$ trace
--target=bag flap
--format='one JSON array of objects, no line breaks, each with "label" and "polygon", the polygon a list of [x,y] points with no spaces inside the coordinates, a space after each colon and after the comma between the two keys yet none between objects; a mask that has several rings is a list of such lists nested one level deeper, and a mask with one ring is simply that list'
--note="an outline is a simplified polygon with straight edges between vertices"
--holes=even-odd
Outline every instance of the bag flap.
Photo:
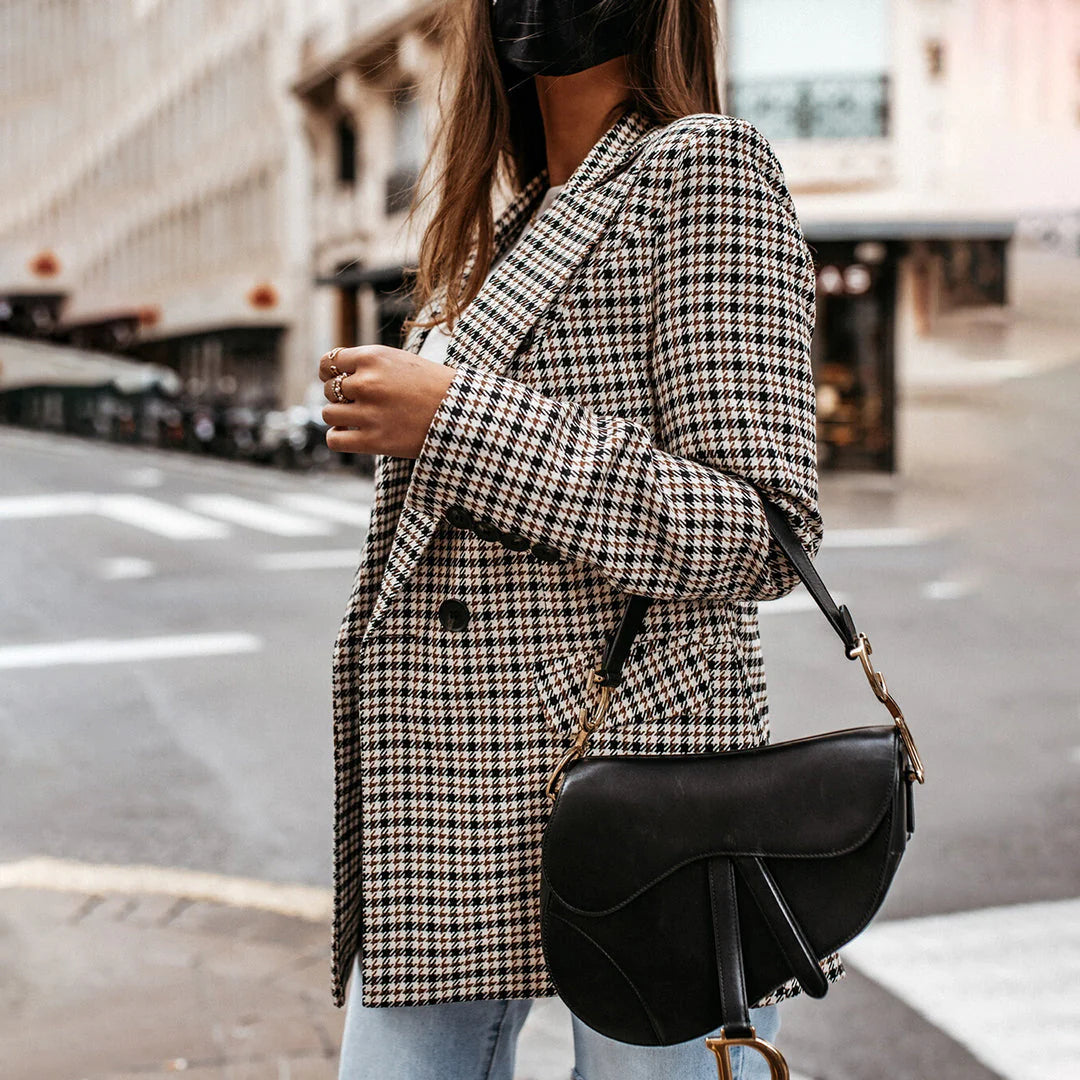
[{"label": "bag flap", "polygon": [[692,860],[718,854],[802,858],[839,855],[863,845],[883,818],[900,781],[901,747],[893,725],[844,730],[745,750],[709,754],[584,757],[568,767],[543,838],[543,868],[549,885],[567,906],[595,914],[620,906],[673,870]]}]

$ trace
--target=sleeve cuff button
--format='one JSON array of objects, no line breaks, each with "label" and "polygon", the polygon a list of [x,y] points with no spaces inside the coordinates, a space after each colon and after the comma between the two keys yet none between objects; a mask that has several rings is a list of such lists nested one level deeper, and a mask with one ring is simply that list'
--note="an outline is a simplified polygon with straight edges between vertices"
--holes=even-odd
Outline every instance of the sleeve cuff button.
[{"label": "sleeve cuff button", "polygon": [[475,521],[473,530],[479,539],[486,541],[493,542],[500,541],[504,535],[503,531],[489,521],[484,519],[479,519]]},{"label": "sleeve cuff button", "polygon": [[539,561],[550,563],[559,562],[563,561],[562,554],[556,549],[547,544],[537,543],[532,546],[532,553]]},{"label": "sleeve cuff button", "polygon": [[520,534],[512,532],[504,532],[501,537],[499,542],[507,549],[514,552],[527,551],[531,545],[531,541]]},{"label": "sleeve cuff button", "polygon": [[470,512],[462,506],[454,505],[446,509],[444,513],[444,520],[451,525],[458,528],[471,529],[476,525]]}]

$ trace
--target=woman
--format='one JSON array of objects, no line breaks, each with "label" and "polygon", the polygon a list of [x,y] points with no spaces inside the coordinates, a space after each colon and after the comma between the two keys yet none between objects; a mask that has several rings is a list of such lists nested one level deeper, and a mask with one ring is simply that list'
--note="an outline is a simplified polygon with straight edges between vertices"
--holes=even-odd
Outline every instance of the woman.
[{"label": "woman", "polygon": [[[556,994],[542,960],[538,921],[540,841],[550,805],[544,790],[550,770],[572,739],[588,676],[630,592],[656,597],[602,728],[592,736],[592,753],[692,753],[753,746],[767,739],[767,708],[756,604],[788,593],[799,580],[771,538],[754,483],[779,505],[812,555],[820,542],[810,341],[814,322],[814,270],[778,162],[764,138],[747,122],[720,115],[715,73],[716,19],[712,0],[460,0],[447,65],[456,85],[430,160],[444,160],[439,202],[420,246],[415,318],[401,350],[377,346],[335,349],[320,360],[331,449],[378,454],[372,523],[334,655],[336,798],[333,993],[340,1006],[352,974],[340,1068],[342,1080],[511,1078],[515,1041],[532,999]],[[574,1020],[578,1080],[715,1077],[715,1060],[701,1042],[646,1049],[608,1040]],[[792,982],[754,1004],[752,1022],[765,1040],[778,1030],[777,1002],[799,991]],[[508,207],[492,222],[492,188],[502,168],[513,190]],[[751,1056],[737,1064],[743,1080],[763,1075],[764,1060]],[[830,980],[843,974],[835,955],[823,965]]]}]

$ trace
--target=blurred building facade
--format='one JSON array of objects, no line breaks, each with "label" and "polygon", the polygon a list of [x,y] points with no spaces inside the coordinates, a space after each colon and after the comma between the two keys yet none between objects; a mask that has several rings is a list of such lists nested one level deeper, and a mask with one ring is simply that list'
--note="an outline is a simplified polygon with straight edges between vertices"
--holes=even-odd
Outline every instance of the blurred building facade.
[{"label": "blurred building facade", "polygon": [[402,267],[415,262],[423,216],[408,224],[405,220],[435,122],[437,85],[442,65],[437,19],[444,0],[364,0],[342,3],[324,1],[310,19],[294,90],[304,107],[306,128],[313,157],[313,256],[316,289],[313,302],[317,354],[337,343],[380,343],[399,346],[401,323],[410,313]]},{"label": "blurred building facade", "polygon": [[309,290],[306,223],[306,155],[288,82],[294,69],[298,34],[295,5],[284,0],[5,0],[0,9],[0,134],[6,157],[0,179],[0,308],[0,329],[144,357],[174,367],[192,395],[259,405],[299,397],[301,363],[310,369],[305,319]]},{"label": "blurred building facade", "polygon": [[[437,15],[446,0],[2,0],[0,12],[0,330],[141,356],[177,369],[190,394],[286,406],[305,400],[318,355],[336,343],[400,342],[400,323],[409,314],[403,267],[414,264],[427,211],[405,220],[435,119],[442,64]],[[1007,303],[1008,247],[1018,222],[1080,221],[1074,178],[1080,166],[1080,4],[1072,0],[717,0],[725,36],[725,109],[759,125],[779,155],[818,265],[819,307],[814,357],[824,466],[895,469],[896,373],[941,314],[962,305]]]},{"label": "blurred building facade", "polygon": [[749,118],[766,134],[780,158],[818,265],[819,301],[814,367],[819,390],[819,442],[825,464],[890,469],[896,467],[895,422],[897,372],[942,314],[963,306],[1006,304],[1009,244],[1018,226],[1034,219],[1067,219],[1080,208],[1075,178],[1080,167],[1080,4],[1065,0],[726,0],[728,111]]},{"label": "blurred building facade", "polygon": [[[825,466],[895,470],[897,369],[942,313],[963,305],[1000,305],[1007,302],[1008,247],[1018,223],[1035,214],[1076,214],[1075,168],[1080,162],[1080,4],[1066,0],[717,0],[725,37],[725,111],[750,119],[766,134],[780,158],[818,265],[819,307],[814,363],[818,390],[822,461]],[[422,159],[421,133],[431,119],[440,50],[432,15],[439,5],[425,0],[366,0],[358,4],[329,5],[317,33],[312,34],[297,91],[305,105],[315,158],[316,314],[320,347],[342,341],[399,343],[401,265],[415,258],[417,237],[401,230],[401,178]]]}]

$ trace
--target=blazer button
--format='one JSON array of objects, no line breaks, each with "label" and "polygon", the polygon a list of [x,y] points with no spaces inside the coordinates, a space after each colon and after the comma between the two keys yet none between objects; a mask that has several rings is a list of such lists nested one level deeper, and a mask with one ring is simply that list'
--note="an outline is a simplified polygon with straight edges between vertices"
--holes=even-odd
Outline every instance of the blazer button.
[{"label": "blazer button", "polygon": [[452,599],[448,599],[443,601],[438,610],[439,619],[444,628],[451,631],[457,631],[464,630],[468,622],[470,615],[469,609],[463,601]]},{"label": "blazer button", "polygon": [[549,545],[541,543],[533,544],[532,553],[539,561],[550,563],[559,562],[563,561],[561,553],[556,549]]},{"label": "blazer button", "polygon": [[473,530],[479,539],[492,542],[499,541],[504,534],[502,530],[486,519],[476,519]]},{"label": "blazer button", "polygon": [[511,551],[518,552],[528,550],[531,546],[531,542],[528,538],[517,533],[509,532],[504,532],[499,541],[503,546]]},{"label": "blazer button", "polygon": [[453,505],[444,510],[444,520],[451,525],[458,528],[467,529],[472,529],[475,523],[471,513],[465,508],[457,505]]}]

